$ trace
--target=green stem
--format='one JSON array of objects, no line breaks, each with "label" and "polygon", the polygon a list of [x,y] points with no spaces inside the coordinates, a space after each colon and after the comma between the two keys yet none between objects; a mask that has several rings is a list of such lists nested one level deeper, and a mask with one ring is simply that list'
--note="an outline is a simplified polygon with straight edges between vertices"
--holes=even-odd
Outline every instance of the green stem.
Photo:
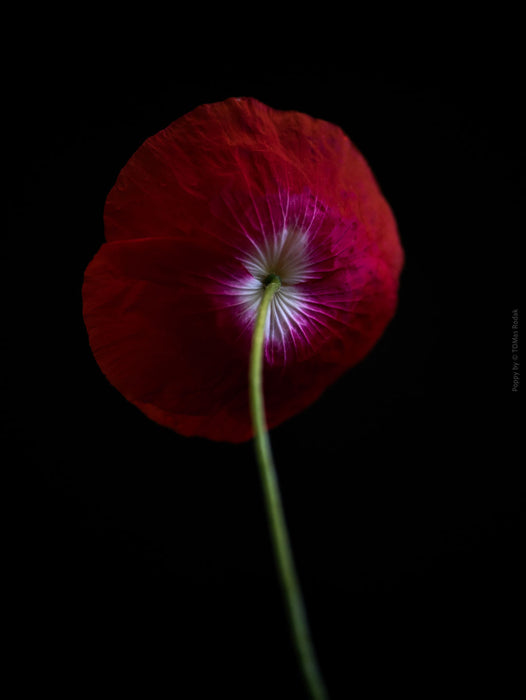
[{"label": "green stem", "polygon": [[294,563],[280,495],[279,487],[266,424],[263,394],[263,354],[265,325],[269,308],[273,297],[282,284],[278,275],[269,275],[265,281],[266,287],[256,320],[250,357],[249,381],[250,407],[255,437],[256,455],[263,487],[275,558],[282,586],[293,640],[306,685],[313,700],[327,700],[328,696],[318,666],[310,635],[304,603]]}]

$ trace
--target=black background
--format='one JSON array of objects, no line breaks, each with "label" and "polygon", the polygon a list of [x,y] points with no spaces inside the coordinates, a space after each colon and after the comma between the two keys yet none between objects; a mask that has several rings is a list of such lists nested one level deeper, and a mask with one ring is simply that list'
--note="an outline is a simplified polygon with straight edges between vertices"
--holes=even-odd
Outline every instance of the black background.
[{"label": "black background", "polygon": [[181,437],[147,419],[107,383],[91,355],[80,309],[83,271],[103,241],[102,207],[119,171],[142,141],[201,103],[247,94],[279,109],[295,109],[339,124],[365,155],[396,215],[406,256],[397,315],[369,357],[328,390],[315,405],[271,432],[284,504],[315,643],[332,698],[372,697],[386,689],[426,698],[434,690],[486,688],[493,680],[500,689],[518,673],[520,650],[513,638],[524,624],[524,504],[517,395],[510,392],[511,310],[517,306],[519,208],[525,150],[517,82],[517,58],[483,42],[453,54],[417,51],[402,59],[398,54],[295,55],[271,62],[215,52],[201,65],[195,55],[183,53],[148,61],[121,48],[97,61],[98,49],[72,44],[55,53],[51,44],[12,79],[6,147],[10,155],[9,228],[4,250],[5,430],[8,473],[17,476],[7,534],[15,555],[15,591],[7,606],[16,618],[13,647],[22,661],[19,681],[74,698],[89,690],[158,697],[303,698],[304,694],[288,633],[273,561],[252,445],[234,446]]}]

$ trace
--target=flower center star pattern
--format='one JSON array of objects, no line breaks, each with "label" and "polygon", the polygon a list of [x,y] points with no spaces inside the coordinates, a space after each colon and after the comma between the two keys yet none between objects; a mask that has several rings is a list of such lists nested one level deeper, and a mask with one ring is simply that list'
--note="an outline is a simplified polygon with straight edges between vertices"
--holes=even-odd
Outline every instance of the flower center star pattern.
[{"label": "flower center star pattern", "polygon": [[[243,265],[251,276],[240,280],[239,293],[247,324],[252,325],[259,309],[267,281],[274,275],[279,277],[282,284],[271,300],[269,313],[266,320],[265,337],[269,348],[276,348],[282,352],[282,359],[286,362],[286,351],[289,343],[295,348],[303,337],[308,343],[308,334],[306,327],[308,319],[308,294],[301,288],[312,276],[312,263],[309,256],[307,234],[300,228],[287,226],[286,219],[279,232],[266,237],[264,249],[255,246],[253,253],[244,260]],[[268,352],[267,357],[272,357],[273,353]]]},{"label": "flower center star pattern", "polygon": [[[240,323],[249,331],[253,326],[263,295],[267,279],[277,274],[282,284],[272,299],[265,329],[266,358],[269,363],[286,363],[312,353],[317,344],[316,335],[322,341],[328,334],[337,332],[339,320],[337,314],[342,303],[351,302],[351,291],[346,299],[341,299],[341,289],[331,290],[328,274],[331,270],[327,263],[334,265],[338,254],[343,254],[344,250],[330,250],[324,243],[323,224],[328,215],[322,205],[309,197],[295,197],[292,202],[285,192],[278,199],[272,211],[272,197],[267,201],[269,222],[262,223],[261,238],[259,244],[244,230],[249,242],[247,254],[239,259],[240,267],[238,275],[229,280],[224,293],[237,299],[240,309]],[[337,225],[332,221],[331,227],[333,236]]]}]

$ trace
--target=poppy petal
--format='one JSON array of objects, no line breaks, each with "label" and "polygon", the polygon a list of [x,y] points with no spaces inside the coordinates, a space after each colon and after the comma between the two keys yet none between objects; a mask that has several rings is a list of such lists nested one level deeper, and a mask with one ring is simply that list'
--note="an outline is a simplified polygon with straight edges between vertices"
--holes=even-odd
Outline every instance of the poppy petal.
[{"label": "poppy petal", "polygon": [[267,421],[270,428],[309,406],[341,373],[361,360],[377,341],[394,313],[403,254],[394,217],[363,157],[338,127],[296,112],[278,112],[248,97],[199,107],[145,142],[124,168],[108,197],[105,210],[105,242],[87,268],[83,288],[84,316],[94,356],[110,382],[150,418],[184,435],[195,435],[238,443],[252,436],[248,403],[248,359],[253,325],[267,274],[279,274],[283,284],[273,300],[267,324],[265,382]]}]

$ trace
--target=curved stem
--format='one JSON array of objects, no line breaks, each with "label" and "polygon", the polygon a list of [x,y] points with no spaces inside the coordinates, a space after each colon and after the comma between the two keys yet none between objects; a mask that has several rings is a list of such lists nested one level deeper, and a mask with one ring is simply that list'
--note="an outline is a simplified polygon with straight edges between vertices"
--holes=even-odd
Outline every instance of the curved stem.
[{"label": "curved stem", "polygon": [[276,563],[280,578],[293,640],[306,685],[313,700],[327,700],[328,696],[318,666],[308,626],[304,603],[294,564],[288,533],[283,511],[280,494],[265,417],[263,393],[263,359],[264,333],[269,306],[275,293],[280,289],[281,282],[278,276],[270,274],[265,281],[266,287],[256,320],[250,357],[249,380],[250,407],[255,437],[256,455],[262,482]]}]

